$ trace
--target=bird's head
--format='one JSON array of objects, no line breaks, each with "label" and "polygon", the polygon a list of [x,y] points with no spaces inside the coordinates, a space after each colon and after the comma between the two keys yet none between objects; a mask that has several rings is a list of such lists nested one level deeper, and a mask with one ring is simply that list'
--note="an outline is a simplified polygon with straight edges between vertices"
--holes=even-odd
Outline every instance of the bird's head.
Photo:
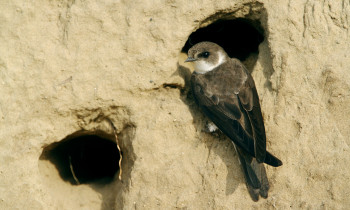
[{"label": "bird's head", "polygon": [[195,72],[202,74],[206,73],[214,69],[223,63],[228,59],[228,56],[224,50],[218,45],[214,43],[210,42],[200,42],[189,49],[188,54],[188,58],[184,61],[187,62],[193,62],[195,67]]}]

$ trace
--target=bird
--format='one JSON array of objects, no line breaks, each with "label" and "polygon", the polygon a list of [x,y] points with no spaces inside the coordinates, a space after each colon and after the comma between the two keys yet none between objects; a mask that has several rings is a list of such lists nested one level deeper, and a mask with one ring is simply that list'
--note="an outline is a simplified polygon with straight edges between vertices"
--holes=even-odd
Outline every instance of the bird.
[{"label": "bird", "polygon": [[188,58],[184,61],[194,63],[194,71],[191,76],[191,91],[195,101],[204,114],[208,118],[231,140],[238,155],[240,164],[242,167],[246,185],[249,193],[253,201],[258,201],[260,196],[265,199],[268,197],[269,185],[264,163],[278,168],[283,162],[266,150],[266,137],[265,128],[258,95],[254,80],[244,65],[237,58],[230,58],[222,47],[217,44],[212,42],[205,41],[196,44],[188,50]]}]

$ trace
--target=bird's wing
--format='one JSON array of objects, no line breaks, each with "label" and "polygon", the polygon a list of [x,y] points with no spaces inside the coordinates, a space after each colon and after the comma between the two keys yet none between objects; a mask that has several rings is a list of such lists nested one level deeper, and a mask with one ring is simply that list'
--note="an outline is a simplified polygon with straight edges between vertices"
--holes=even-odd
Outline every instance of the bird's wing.
[{"label": "bird's wing", "polygon": [[249,119],[250,124],[252,128],[252,133],[254,141],[254,153],[256,158],[259,163],[264,162],[266,154],[266,137],[264,124],[260,106],[259,99],[253,78],[248,74],[247,80],[241,88],[238,94],[239,101],[247,115]]},{"label": "bird's wing", "polygon": [[229,137],[235,144],[252,156],[256,158],[259,163],[263,162],[276,167],[282,165],[281,161],[266,151],[266,141],[264,125],[259,103],[259,100],[254,83],[250,75],[242,87],[238,94],[215,94],[216,91],[207,86],[208,81],[204,81],[199,77],[193,75],[191,81],[193,93],[197,103],[203,110],[207,117],[209,117],[223,133]]},{"label": "bird's wing", "polygon": [[209,94],[208,92],[211,92],[206,86],[205,82],[201,81],[201,79],[195,76],[193,76],[191,81],[193,93],[198,105],[200,106],[206,115],[208,117],[215,123],[217,127],[239,146],[239,147],[248,152],[251,156],[255,157],[254,146],[254,141],[253,137],[249,131],[245,128],[244,123],[248,119],[247,112],[242,106],[239,98],[236,94],[224,95]]}]

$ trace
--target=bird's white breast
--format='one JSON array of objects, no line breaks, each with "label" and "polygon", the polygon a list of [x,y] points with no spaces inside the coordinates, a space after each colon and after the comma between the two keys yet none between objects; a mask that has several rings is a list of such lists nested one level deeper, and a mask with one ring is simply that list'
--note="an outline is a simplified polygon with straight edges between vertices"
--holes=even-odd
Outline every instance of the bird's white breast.
[{"label": "bird's white breast", "polygon": [[199,60],[194,62],[195,67],[195,71],[198,73],[203,74],[207,72],[211,71],[226,61],[225,57],[220,51],[218,54],[219,60],[215,63],[211,63],[204,60]]}]

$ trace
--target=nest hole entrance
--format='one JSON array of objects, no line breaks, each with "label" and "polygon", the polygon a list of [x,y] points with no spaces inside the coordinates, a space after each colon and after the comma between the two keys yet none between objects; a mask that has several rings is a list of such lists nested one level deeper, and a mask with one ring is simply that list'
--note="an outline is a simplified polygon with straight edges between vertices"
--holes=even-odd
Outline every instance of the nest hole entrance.
[{"label": "nest hole entrance", "polygon": [[67,181],[74,185],[81,184],[90,184],[97,183],[107,184],[114,180],[114,177],[117,173],[119,169],[119,161],[120,157],[116,142],[112,138],[107,135],[89,134],[78,135],[76,134],[72,134],[61,141],[51,144],[44,148],[43,152],[40,158],[48,160],[55,165],[61,178],[65,181]]},{"label": "nest hole entrance", "polygon": [[231,58],[236,58],[242,61],[248,60],[249,63],[253,62],[255,64],[257,58],[259,45],[264,39],[264,31],[259,20],[252,20],[244,18],[239,18],[231,20],[218,20],[207,26],[199,29],[192,33],[189,37],[182,50],[182,52],[187,53],[189,49],[194,45],[200,42],[204,41],[208,41],[213,42],[219,45],[224,48],[224,49]]}]

